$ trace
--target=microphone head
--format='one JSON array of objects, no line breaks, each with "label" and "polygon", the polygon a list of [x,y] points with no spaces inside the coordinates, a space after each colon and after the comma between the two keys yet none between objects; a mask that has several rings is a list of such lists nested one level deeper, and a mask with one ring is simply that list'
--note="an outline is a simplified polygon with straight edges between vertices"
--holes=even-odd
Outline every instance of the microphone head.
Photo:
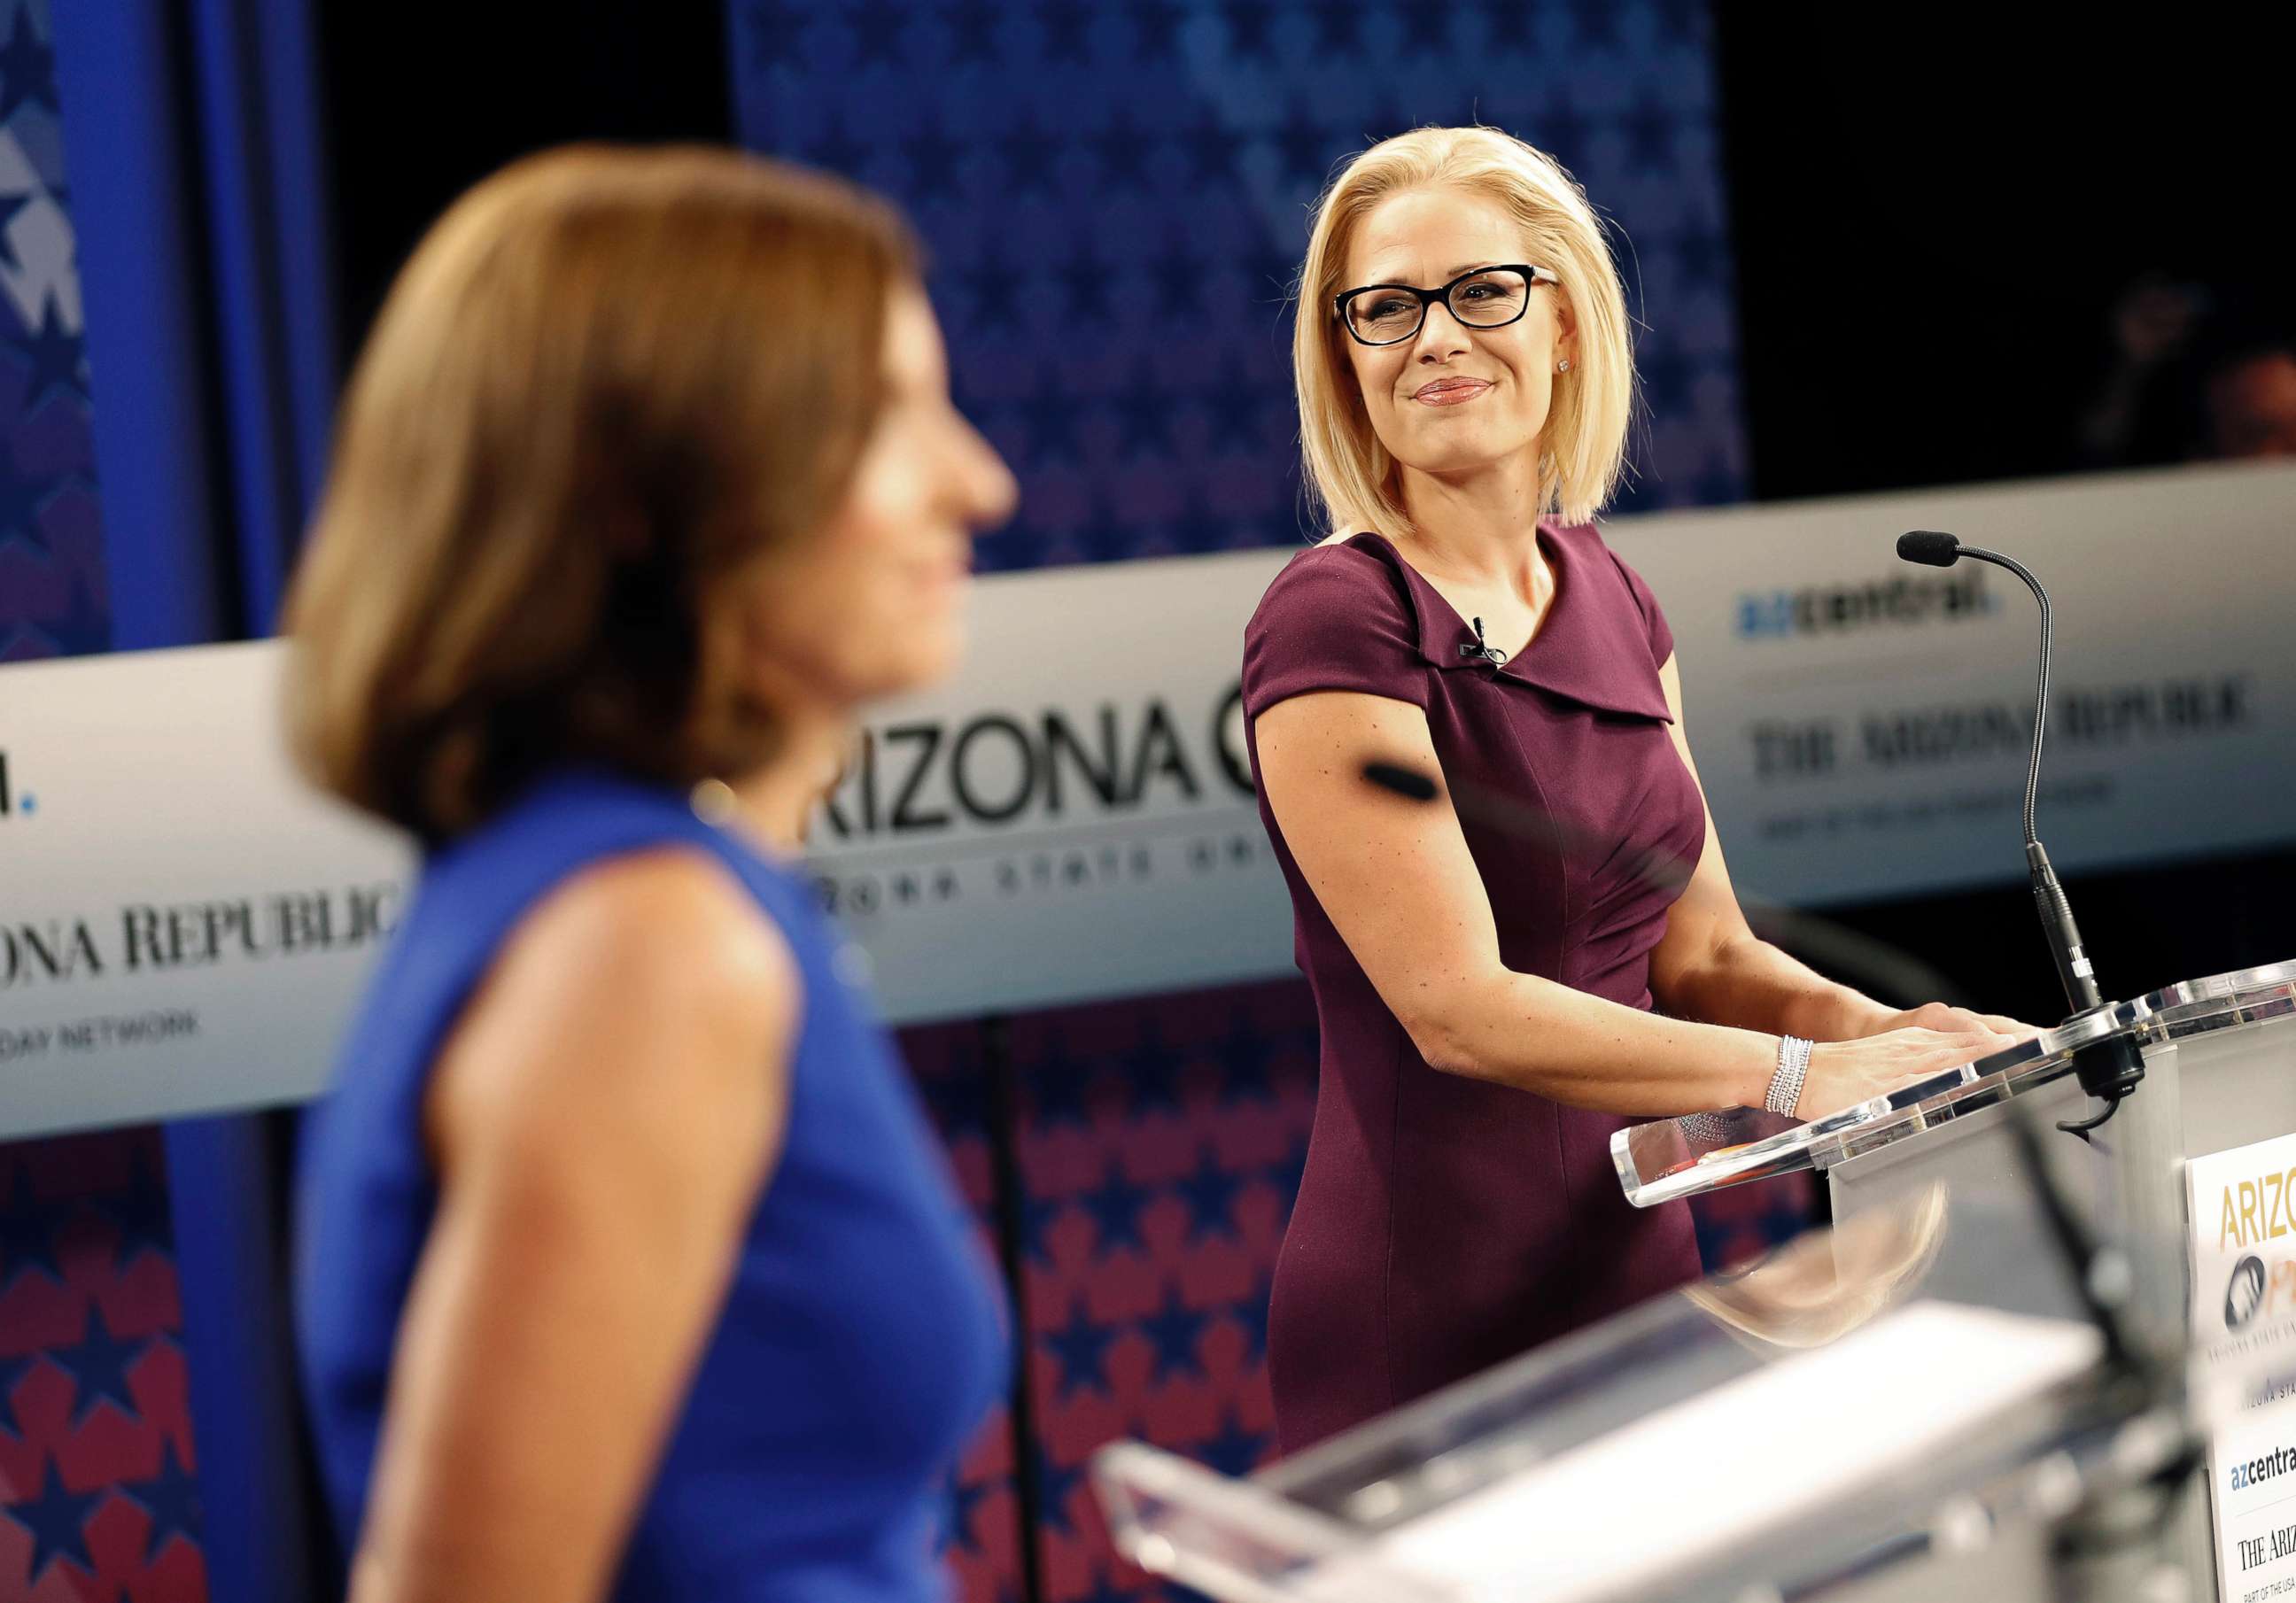
[{"label": "microphone head", "polygon": [[1433,800],[1438,794],[1438,786],[1431,777],[1415,768],[1389,762],[1371,761],[1364,765],[1363,778],[1370,783],[1414,801],[1425,802]]},{"label": "microphone head", "polygon": [[1949,567],[1956,563],[1961,552],[1960,542],[1952,534],[1939,532],[1913,531],[1902,535],[1897,542],[1896,552],[1902,560],[1932,566]]}]

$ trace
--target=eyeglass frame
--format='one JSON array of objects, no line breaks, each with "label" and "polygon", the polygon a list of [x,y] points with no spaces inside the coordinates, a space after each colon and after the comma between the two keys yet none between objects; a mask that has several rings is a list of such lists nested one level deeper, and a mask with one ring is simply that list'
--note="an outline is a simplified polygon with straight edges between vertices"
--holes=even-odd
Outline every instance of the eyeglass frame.
[{"label": "eyeglass frame", "polygon": [[[1489,264],[1468,270],[1439,288],[1431,290],[1406,283],[1388,282],[1376,282],[1342,290],[1332,298],[1333,316],[1352,339],[1369,348],[1387,348],[1417,337],[1423,331],[1428,308],[1439,300],[1460,327],[1484,330],[1508,327],[1526,314],[1530,301],[1527,293],[1522,306],[1513,316],[1498,323],[1475,323],[1462,318],[1449,302],[1449,293],[1471,279],[1496,272],[1511,271],[1524,275],[1527,289],[1540,283],[1560,287],[1560,277],[1550,269],[1526,264]],[[1415,297],[1419,302],[1418,319],[1408,332],[1390,340],[1367,339],[1354,328],[1346,313],[1347,303],[1357,296],[1378,290],[1399,290]]]}]

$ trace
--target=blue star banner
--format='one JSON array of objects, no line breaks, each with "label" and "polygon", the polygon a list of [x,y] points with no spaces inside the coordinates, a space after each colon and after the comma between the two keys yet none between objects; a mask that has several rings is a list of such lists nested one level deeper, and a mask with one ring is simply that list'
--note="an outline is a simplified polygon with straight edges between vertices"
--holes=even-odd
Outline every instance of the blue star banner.
[{"label": "blue star banner", "polygon": [[[203,1603],[209,1591],[175,1240],[160,1131],[151,1127],[0,1145],[0,1603],[135,1598],[142,1603]],[[96,482],[79,280],[51,31],[45,0],[0,0],[0,662],[103,651],[111,646],[111,613]]]},{"label": "blue star banner", "polygon": [[[1088,1486],[1088,1459],[1101,1444],[1125,1436],[1153,1441],[1239,1476],[1274,1457],[1273,1412],[1266,1370],[1268,1286],[1304,1160],[1315,1107],[1316,1035],[1312,1004],[1303,986],[1286,982],[1198,992],[1180,1010],[1163,998],[1048,1010],[1012,1021],[1008,1037],[1014,1103],[1007,1128],[1016,1167],[1021,1353],[1030,1431],[1022,1444],[1004,1411],[987,1424],[955,1478],[945,1533],[946,1557],[965,1603],[1018,1603],[1028,1596],[1020,1543],[1030,1542],[1044,1603],[1171,1596],[1115,1556]],[[939,1025],[903,1031],[901,1043],[987,1241],[994,1237],[998,1199],[990,1157],[992,1107],[980,1026]],[[1035,1529],[1020,1532],[1024,1478]]]},{"label": "blue star banner", "polygon": [[45,4],[38,0],[0,0],[0,662],[108,650],[111,626],[102,536],[96,504],[88,380],[83,348],[82,315],[55,74]]},{"label": "blue star banner", "polygon": [[129,1597],[155,1603],[201,1603],[209,1596],[176,1252],[158,1128],[145,1127],[0,1146],[0,1603]]},{"label": "blue star banner", "polygon": [[1316,1036],[1312,1002],[1302,985],[1289,982],[1196,992],[1177,1007],[1171,998],[1055,1010],[1017,1020],[1012,1032],[1021,1092],[1016,1138],[1024,1203],[1029,1384],[1037,1427],[1037,1551],[1046,1603],[1172,1595],[1115,1557],[1085,1476],[1092,1452],[1124,1436],[1153,1442],[1239,1477],[1275,1458],[1275,1442],[1266,1361],[1269,1283],[1304,1162],[1316,1101]]},{"label": "blue star banner", "polygon": [[735,106],[745,144],[845,174],[898,200],[925,238],[961,402],[1020,473],[1024,496],[1014,525],[980,549],[988,569],[1147,557],[1293,543],[1304,534],[1288,356],[1291,298],[1314,200],[1339,164],[1375,140],[1420,125],[1480,122],[1505,128],[1554,153],[1607,216],[1638,331],[1645,410],[1623,511],[1741,500],[1747,484],[1731,274],[1705,8],[1701,0],[954,0],[950,2],[730,0]]}]

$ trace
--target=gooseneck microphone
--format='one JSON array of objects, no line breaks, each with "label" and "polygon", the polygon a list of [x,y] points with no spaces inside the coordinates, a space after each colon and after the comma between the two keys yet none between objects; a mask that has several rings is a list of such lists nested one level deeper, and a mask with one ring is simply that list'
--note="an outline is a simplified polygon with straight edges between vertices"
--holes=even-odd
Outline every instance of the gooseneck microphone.
[{"label": "gooseneck microphone", "polygon": [[1964,550],[1956,536],[1947,533],[1925,531],[1911,531],[1900,536],[1897,544],[1897,552],[1901,559],[1915,562],[1942,567],[1953,566]]},{"label": "gooseneck microphone", "polygon": [[[1903,560],[1949,568],[1964,556],[1997,566],[2014,574],[2031,590],[2038,604],[2041,627],[2036,708],[2023,805],[2023,831],[2030,878],[2044,930],[2070,1006],[2070,1017],[2102,1007],[2103,999],[2068,901],[2037,830],[2038,787],[2047,720],[2054,630],[2053,611],[2045,589],[2030,568],[2005,554],[1966,544],[1949,533],[1914,530],[1899,536],[1895,550]],[[2134,1049],[2115,1042],[2117,1050],[2082,1067],[2082,1084],[2091,1095],[2108,1102],[2105,1111],[2088,1125],[2060,1126],[2080,1133],[2110,1117],[2118,1102],[2143,1078],[2143,1064]]]},{"label": "gooseneck microphone", "polygon": [[[2001,567],[2018,576],[2035,594],[2040,610],[2041,632],[2036,716],[2023,807],[2024,836],[2038,888],[2042,873],[2054,885],[2054,877],[2037,835],[2036,816],[2038,786],[2046,723],[2054,630],[2051,603],[2037,577],[2026,567],[2004,554],[1963,544],[1951,534],[1916,530],[1899,536],[1896,551],[1903,560],[1949,568],[1963,555]],[[2058,964],[2075,1012],[2101,1001],[2085,957],[2069,966],[2061,954]],[[2076,980],[2087,989],[2086,1001],[2077,994]],[[2077,933],[2072,938],[2071,950],[2079,951]],[[2070,912],[2063,915],[2069,929]],[[2045,920],[2052,916],[2045,908]]]},{"label": "gooseneck microphone", "polygon": [[1952,534],[1915,530],[1899,536],[1896,549],[1901,560],[1948,568],[1963,556],[1991,563],[2017,575],[2033,593],[2040,608],[2041,631],[2036,708],[2023,805],[2023,830],[2030,874],[2044,927],[2072,1013],[2079,1013],[2100,1004],[2103,999],[2090,961],[2064,895],[2037,831],[2038,787],[2047,722],[2054,627],[2052,608],[2043,585],[2024,565],[2001,553],[1964,544]]}]

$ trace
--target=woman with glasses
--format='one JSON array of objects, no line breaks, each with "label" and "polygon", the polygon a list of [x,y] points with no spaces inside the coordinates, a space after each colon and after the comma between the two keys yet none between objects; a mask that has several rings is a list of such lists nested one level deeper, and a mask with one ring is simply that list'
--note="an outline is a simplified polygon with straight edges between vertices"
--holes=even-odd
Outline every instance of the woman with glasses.
[{"label": "woman with glasses", "polygon": [[928,1603],[946,1591],[931,1554],[939,1488],[1003,1370],[997,1288],[846,945],[820,912],[797,855],[801,828],[869,702],[932,683],[955,664],[972,531],[1008,515],[1012,478],[950,404],[941,346],[906,227],[880,201],[837,180],[718,151],[581,148],[530,159],[480,184],[430,231],[393,288],[347,394],[329,487],[291,601],[293,733],[316,780],[422,843],[422,876],[304,1144],[297,1268],[298,1339],[317,1459],[351,1562],[349,1603],[808,1599]]},{"label": "woman with glasses", "polygon": [[[1900,1014],[1814,973],[1751,934],[1736,904],[1685,740],[1673,641],[1656,600],[1591,523],[1620,478],[1633,385],[1628,317],[1600,225],[1578,185],[1547,156],[1494,129],[1422,129],[1372,147],[1343,170],[1320,204],[1304,266],[1293,351],[1307,472],[1335,532],[1279,574],[1247,629],[1242,689],[1263,818],[1287,879],[1321,1029],[1321,1092],[1307,1168],[1275,1277],[1269,1358],[1282,1444],[1292,1451],[1694,1277],[1700,1264],[1686,1207],[1635,1211],[1617,1185],[1607,1141],[1627,1121],[1745,1104],[1810,1117],[2008,1044],[2014,1022],[1935,1006]],[[1365,781],[1365,763],[1389,762],[1516,803],[1522,822],[1409,799]]]}]

